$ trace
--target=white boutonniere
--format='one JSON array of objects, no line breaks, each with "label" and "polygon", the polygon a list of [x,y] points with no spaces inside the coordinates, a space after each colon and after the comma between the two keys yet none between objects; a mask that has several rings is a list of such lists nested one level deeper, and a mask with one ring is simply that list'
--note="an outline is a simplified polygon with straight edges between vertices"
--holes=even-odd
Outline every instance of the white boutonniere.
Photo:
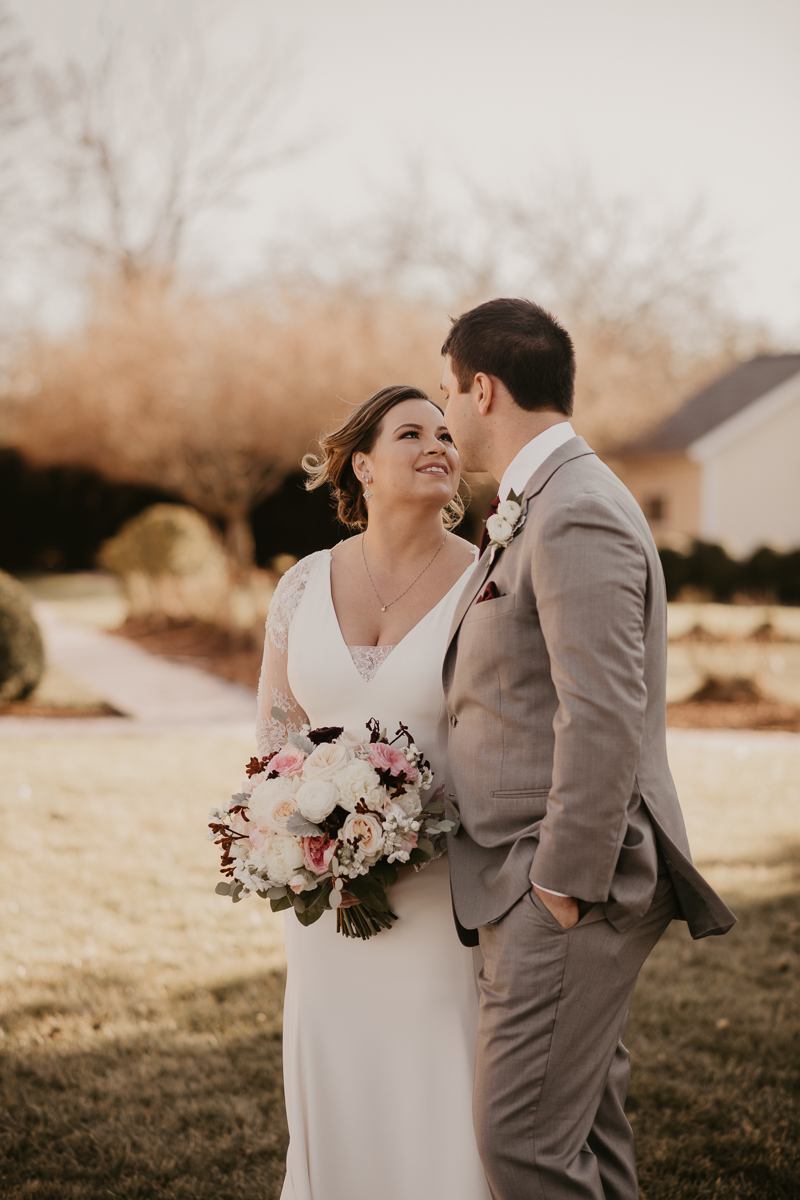
[{"label": "white boutonniere", "polygon": [[490,562],[493,562],[498,549],[505,549],[524,526],[525,519],[520,498],[512,490],[507,500],[499,504],[497,511],[487,519],[486,528],[489,536]]}]

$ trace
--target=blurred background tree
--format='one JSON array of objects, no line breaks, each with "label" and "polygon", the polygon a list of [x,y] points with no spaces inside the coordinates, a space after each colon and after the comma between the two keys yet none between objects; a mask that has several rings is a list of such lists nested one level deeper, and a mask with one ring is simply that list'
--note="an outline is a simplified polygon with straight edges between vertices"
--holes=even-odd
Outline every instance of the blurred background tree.
[{"label": "blurred background tree", "polygon": [[253,565],[253,539],[248,517],[254,507],[292,472],[320,429],[346,410],[337,395],[361,397],[389,378],[431,375],[430,333],[434,318],[400,302],[373,305],[350,293],[284,294],[280,305],[250,296],[212,298],[149,276],[97,284],[93,310],[83,328],[60,339],[33,337],[16,362],[11,384],[10,425],[14,445],[33,463],[44,466],[66,463],[90,468],[109,479],[160,488],[183,499],[223,525],[229,558],[239,576]]},{"label": "blurred background tree", "polygon": [[162,21],[148,37],[136,36],[125,22],[102,25],[95,57],[87,64],[72,60],[34,71],[41,149],[37,163],[39,203],[35,217],[55,245],[75,255],[74,270],[132,282],[143,276],[173,279],[187,241],[197,226],[242,203],[244,192],[253,179],[290,162],[310,144],[310,137],[294,137],[285,131],[296,86],[296,63],[291,48],[255,31],[248,51],[231,59],[219,53],[220,12],[201,0],[193,21]]},{"label": "blurred background tree", "polygon": [[[579,358],[575,426],[606,457],[669,413],[695,386],[767,343],[763,329],[734,315],[724,302],[729,265],[724,244],[699,209],[656,215],[640,201],[602,195],[585,173],[553,172],[516,196],[491,196],[466,179],[464,202],[437,197],[421,169],[412,166],[377,203],[372,220],[313,231],[306,221],[296,239],[275,230],[265,268],[234,288],[221,286],[209,252],[217,219],[244,199],[248,186],[293,161],[311,141],[291,131],[287,115],[299,90],[296,55],[267,37],[255,37],[243,58],[217,53],[215,26],[202,3],[193,23],[152,25],[144,40],[117,26],[103,26],[94,59],[41,66],[0,12],[0,222],[5,222],[3,180],[21,197],[7,211],[24,212],[28,232],[81,294],[69,327],[54,331],[36,318],[6,352],[5,386],[0,392],[0,441],[26,470],[50,471],[46,493],[62,478],[54,469],[88,473],[127,490],[121,519],[153,499],[178,498],[220,525],[232,573],[242,580],[255,562],[252,512],[269,497],[281,499],[261,509],[258,544],[298,554],[316,546],[298,533],[301,492],[287,483],[320,430],[388,380],[415,382],[437,393],[441,367],[438,352],[451,315],[495,294],[529,294],[553,310],[574,335]],[[7,153],[24,138],[25,171],[6,176]],[[286,528],[285,543],[264,533],[265,520]],[[491,489],[478,480],[476,512]],[[327,519],[318,537],[329,543],[333,528]]]}]

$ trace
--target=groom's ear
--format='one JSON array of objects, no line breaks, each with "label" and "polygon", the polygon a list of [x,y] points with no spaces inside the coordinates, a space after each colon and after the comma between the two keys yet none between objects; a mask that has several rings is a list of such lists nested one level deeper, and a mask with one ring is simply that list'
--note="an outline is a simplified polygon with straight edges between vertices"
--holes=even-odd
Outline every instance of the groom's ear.
[{"label": "groom's ear", "polygon": [[495,397],[495,390],[492,377],[481,372],[475,375],[471,389],[470,389],[480,415],[485,417],[491,411]]}]

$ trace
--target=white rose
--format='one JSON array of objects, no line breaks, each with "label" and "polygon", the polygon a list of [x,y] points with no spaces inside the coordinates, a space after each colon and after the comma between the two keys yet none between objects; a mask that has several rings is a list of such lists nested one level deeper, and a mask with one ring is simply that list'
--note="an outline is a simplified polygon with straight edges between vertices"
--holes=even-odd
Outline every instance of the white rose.
[{"label": "white rose", "polygon": [[507,500],[499,504],[496,513],[497,516],[513,525],[517,522],[521,514],[521,506],[516,502],[511,500]]},{"label": "white rose", "polygon": [[299,839],[289,835],[283,836],[279,835],[272,838],[264,855],[264,865],[270,881],[275,884],[287,884],[303,865],[302,845]]},{"label": "white rose", "polygon": [[355,758],[339,772],[336,779],[336,784],[339,794],[338,804],[352,813],[360,799],[363,799],[369,808],[382,808],[385,797],[377,774],[367,761]]},{"label": "white rose", "polygon": [[422,810],[422,806],[419,794],[415,789],[409,789],[399,796],[394,797],[394,803],[400,806],[406,816],[410,818],[418,816]]},{"label": "white rose", "polygon": [[489,517],[486,523],[487,530],[492,541],[505,545],[511,540],[513,533],[513,528],[512,523],[497,514]]},{"label": "white rose", "polygon": [[342,837],[348,844],[359,838],[359,846],[364,855],[365,862],[371,865],[378,861],[383,849],[383,830],[382,825],[378,818],[371,813],[359,814],[351,812],[347,818],[342,829]]},{"label": "white rose", "polygon": [[298,806],[296,795],[277,795],[264,807],[264,811],[258,815],[258,824],[278,834],[285,834],[287,822]]},{"label": "white rose", "polygon": [[292,778],[280,776],[271,780],[266,780],[259,784],[250,797],[249,804],[250,815],[253,820],[260,820],[265,819],[275,800],[295,793],[297,789],[297,780]]},{"label": "white rose", "polygon": [[347,729],[338,737],[337,741],[349,750],[356,750],[363,746],[367,741],[369,736],[366,731],[360,731],[357,729]]},{"label": "white rose", "polygon": [[338,794],[336,787],[327,779],[315,778],[301,785],[296,794],[297,806],[302,816],[312,823],[318,823],[330,814],[337,804]]},{"label": "white rose", "polygon": [[303,780],[320,779],[325,780],[332,779],[341,768],[345,766],[352,753],[343,745],[337,742],[320,744],[304,762],[302,776]]}]

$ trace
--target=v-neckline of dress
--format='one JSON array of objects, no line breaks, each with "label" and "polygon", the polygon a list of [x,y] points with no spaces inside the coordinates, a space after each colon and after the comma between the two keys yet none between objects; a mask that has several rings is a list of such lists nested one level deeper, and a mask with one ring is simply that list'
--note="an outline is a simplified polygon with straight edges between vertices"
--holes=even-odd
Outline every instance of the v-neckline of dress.
[{"label": "v-neckline of dress", "polygon": [[[386,663],[392,655],[433,614],[440,608],[456,588],[465,581],[465,576],[474,569],[476,560],[466,569],[455,583],[442,598],[417,621],[398,642],[392,645],[390,651],[368,680],[362,674],[350,653],[351,648],[346,642],[343,635],[333,600],[331,578],[332,550],[328,550],[326,555],[327,559],[327,572],[326,576],[327,596],[331,614],[338,634],[339,641],[347,653],[347,658],[361,681],[367,685],[371,683],[383,669]],[[374,646],[370,649],[382,649],[387,647]],[[353,647],[361,649],[367,647]]]}]

